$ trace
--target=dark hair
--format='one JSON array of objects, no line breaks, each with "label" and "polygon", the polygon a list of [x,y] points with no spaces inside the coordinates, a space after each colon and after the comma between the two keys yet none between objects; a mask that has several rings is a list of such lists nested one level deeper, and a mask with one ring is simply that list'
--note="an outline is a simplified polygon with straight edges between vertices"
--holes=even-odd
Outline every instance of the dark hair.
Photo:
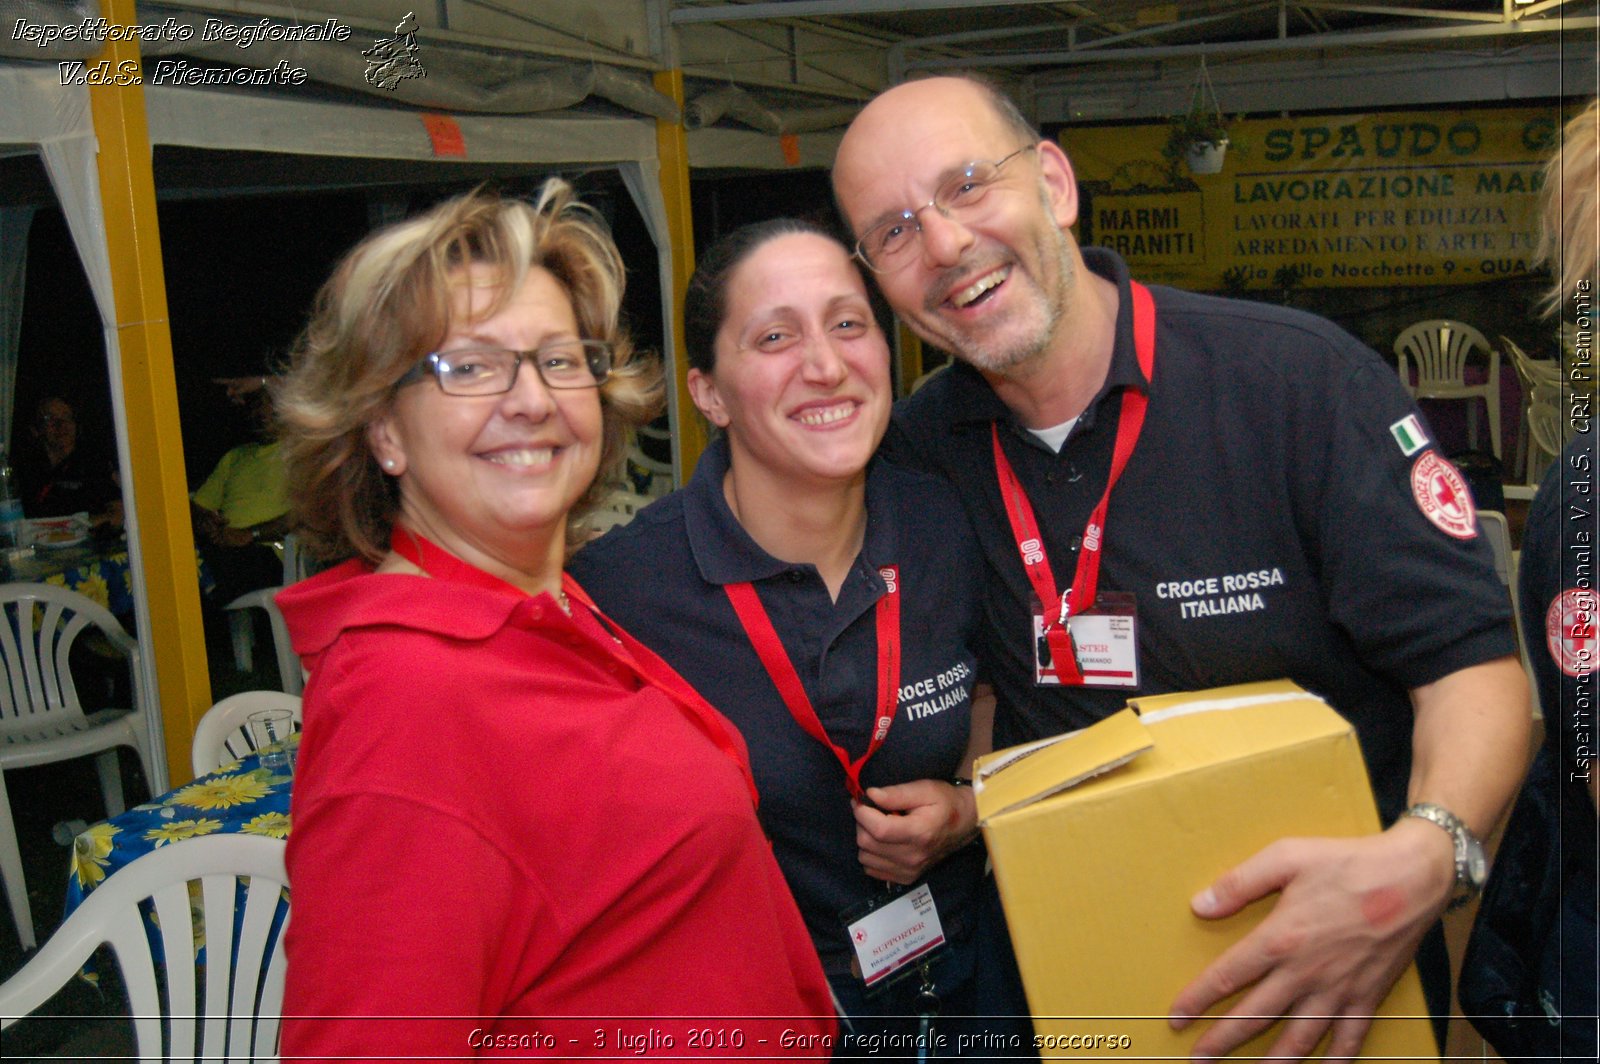
[{"label": "dark hair", "polygon": [[47,394],[39,399],[34,405],[34,418],[36,422],[43,414],[45,405],[54,402],[59,403],[67,407],[75,424],[82,421],[82,413],[78,402],[71,397],[59,394]]},{"label": "dark hair", "polygon": [[[786,235],[809,234],[820,236],[837,244],[850,255],[849,246],[834,227],[803,218],[779,217],[742,226],[717,239],[700,259],[686,289],[683,312],[687,363],[690,367],[709,374],[715,367],[715,341],[726,316],[727,290],[731,275],[748,257],[770,240]],[[852,265],[860,273],[880,326],[885,320],[874,289],[852,257]]]}]

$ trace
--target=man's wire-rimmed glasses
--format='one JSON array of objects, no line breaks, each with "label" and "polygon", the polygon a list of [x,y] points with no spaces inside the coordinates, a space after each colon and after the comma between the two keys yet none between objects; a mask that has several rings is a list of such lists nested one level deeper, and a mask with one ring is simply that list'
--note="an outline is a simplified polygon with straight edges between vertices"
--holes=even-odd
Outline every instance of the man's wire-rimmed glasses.
[{"label": "man's wire-rimmed glasses", "polygon": [[422,359],[398,384],[405,385],[430,374],[445,394],[456,396],[486,396],[503,394],[513,389],[522,361],[530,361],[546,387],[557,390],[595,388],[606,380],[612,367],[613,345],[605,340],[557,340],[528,351],[494,347],[470,347],[432,353]]},{"label": "man's wire-rimmed glasses", "polygon": [[973,161],[939,185],[932,199],[921,206],[904,210],[875,224],[862,234],[855,247],[856,256],[873,271],[884,272],[902,266],[916,246],[922,232],[920,213],[932,207],[945,218],[959,217],[977,207],[1000,178],[1002,168],[1020,154],[1034,150],[1035,145],[1025,145],[997,161]]}]

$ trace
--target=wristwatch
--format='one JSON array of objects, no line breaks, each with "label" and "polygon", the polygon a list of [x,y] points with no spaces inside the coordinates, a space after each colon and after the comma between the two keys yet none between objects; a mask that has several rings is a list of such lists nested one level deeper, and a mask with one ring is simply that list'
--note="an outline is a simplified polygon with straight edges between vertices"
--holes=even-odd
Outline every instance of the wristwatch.
[{"label": "wristwatch", "polygon": [[1459,818],[1443,807],[1432,803],[1417,803],[1405,810],[1401,816],[1420,818],[1431,822],[1447,832],[1451,837],[1454,849],[1455,873],[1455,889],[1445,911],[1453,911],[1480,894],[1487,878],[1488,862],[1481,842]]}]

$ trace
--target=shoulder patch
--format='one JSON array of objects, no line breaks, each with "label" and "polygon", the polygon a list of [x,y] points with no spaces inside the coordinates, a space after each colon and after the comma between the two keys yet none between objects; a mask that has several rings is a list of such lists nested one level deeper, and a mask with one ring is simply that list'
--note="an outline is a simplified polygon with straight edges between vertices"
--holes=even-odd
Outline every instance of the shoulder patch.
[{"label": "shoulder patch", "polygon": [[1477,534],[1475,505],[1465,480],[1455,466],[1432,450],[1428,450],[1417,459],[1412,468],[1411,484],[1415,500],[1423,514],[1439,529],[1452,537],[1465,540],[1474,538]]},{"label": "shoulder patch", "polygon": [[1597,655],[1600,651],[1596,628],[1597,595],[1593,589],[1569,588],[1556,597],[1549,606],[1546,617],[1547,646],[1551,657],[1564,674],[1574,678],[1590,675],[1597,671]]},{"label": "shoulder patch", "polygon": [[1390,426],[1389,430],[1396,440],[1405,456],[1409,457],[1420,451],[1431,442],[1416,415],[1410,414]]}]

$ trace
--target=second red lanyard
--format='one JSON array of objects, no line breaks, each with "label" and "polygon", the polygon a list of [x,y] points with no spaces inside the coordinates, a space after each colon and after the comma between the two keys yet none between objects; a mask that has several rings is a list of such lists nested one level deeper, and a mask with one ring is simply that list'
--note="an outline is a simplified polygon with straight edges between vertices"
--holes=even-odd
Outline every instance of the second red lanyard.
[{"label": "second red lanyard", "polygon": [[874,728],[866,751],[855,760],[828,735],[753,586],[749,582],[726,585],[724,589],[753,647],[794,719],[804,730],[832,751],[844,769],[850,794],[859,801],[865,793],[859,778],[863,767],[882,744],[891,727],[897,705],[900,669],[900,636],[898,570],[893,566],[879,569],[887,590],[875,607],[877,646],[877,686]]},{"label": "second red lanyard", "polygon": [[[1003,451],[997,422],[992,428],[993,451],[1000,488],[1024,568],[1045,613],[1046,637],[1059,636],[1064,647],[1068,620],[1076,613],[1092,608],[1096,600],[1109,500],[1113,489],[1137,444],[1148,406],[1147,392],[1131,387],[1123,393],[1111,468],[1106,487],[1084,530],[1073,584],[1063,593],[1058,592],[1034,511],[1021,483]],[[1138,362],[1147,382],[1152,378],[1155,347],[1155,317],[1152,297],[1144,286],[1134,281],[1131,285],[1135,348]],[[1061,656],[1060,666],[1070,674],[1077,673],[1077,664],[1070,652]]]}]

